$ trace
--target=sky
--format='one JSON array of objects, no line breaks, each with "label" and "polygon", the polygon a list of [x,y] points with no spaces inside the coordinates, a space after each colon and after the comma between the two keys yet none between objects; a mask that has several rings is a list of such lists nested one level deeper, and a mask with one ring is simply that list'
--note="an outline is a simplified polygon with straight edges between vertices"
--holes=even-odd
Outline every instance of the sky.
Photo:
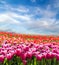
[{"label": "sky", "polygon": [[35,34],[50,35],[59,35],[59,0],[0,0],[0,31],[14,32],[18,33],[27,34]]}]

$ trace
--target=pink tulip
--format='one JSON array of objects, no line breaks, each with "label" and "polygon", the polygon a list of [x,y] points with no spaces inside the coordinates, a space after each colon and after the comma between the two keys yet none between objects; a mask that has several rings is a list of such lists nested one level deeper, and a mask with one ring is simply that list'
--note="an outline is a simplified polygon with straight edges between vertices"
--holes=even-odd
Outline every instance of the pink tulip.
[{"label": "pink tulip", "polygon": [[20,57],[21,57],[22,60],[26,60],[27,56],[27,53],[21,53]]},{"label": "pink tulip", "polygon": [[26,65],[27,65],[27,61],[25,60],[23,60],[23,64]]},{"label": "pink tulip", "polygon": [[43,49],[43,44],[42,44],[40,45],[39,46],[40,50]]},{"label": "pink tulip", "polygon": [[39,51],[35,51],[37,52],[32,53],[34,57],[35,56],[39,54],[41,53]]},{"label": "pink tulip", "polygon": [[5,55],[0,55],[0,62],[3,62],[5,57],[3,56]]},{"label": "pink tulip", "polygon": [[46,54],[48,53],[42,53],[42,58],[46,58]]},{"label": "pink tulip", "polygon": [[42,58],[42,55],[40,54],[38,55],[36,55],[37,60],[40,60],[41,62]]},{"label": "pink tulip", "polygon": [[9,53],[12,53],[10,54],[15,55],[16,52],[14,50],[10,50]]},{"label": "pink tulip", "polygon": [[6,55],[7,54],[7,50],[3,50],[5,51],[1,51],[1,54]]},{"label": "pink tulip", "polygon": [[36,48],[31,48],[31,51],[34,52],[36,51]]},{"label": "pink tulip", "polygon": [[11,53],[7,53],[9,54],[6,54],[6,58],[9,60],[10,60],[14,57],[13,56]]},{"label": "pink tulip", "polygon": [[10,47],[12,45],[10,44],[6,43],[8,44],[3,44],[2,47],[5,48]]},{"label": "pink tulip", "polygon": [[27,57],[31,59],[32,58],[32,54],[34,53],[31,52],[27,52]]},{"label": "pink tulip", "polygon": [[16,55],[19,56],[20,56],[20,55],[22,51],[21,49],[16,49]]},{"label": "pink tulip", "polygon": [[56,60],[58,60],[59,62],[59,54],[56,54]]},{"label": "pink tulip", "polygon": [[23,50],[25,51],[25,52],[29,50],[29,47],[28,46],[24,46]]},{"label": "pink tulip", "polygon": [[[37,60],[41,61],[43,59],[41,58],[49,59],[53,59],[55,56],[58,61],[59,59],[59,45],[57,45],[53,43],[49,43],[45,44],[41,43],[39,44],[35,44],[32,42],[29,44],[30,43],[26,44],[28,43],[23,44],[22,42],[22,44],[18,44],[14,43],[15,44],[11,46],[10,44],[5,43],[1,46],[3,47],[0,47],[0,62],[3,62],[4,60],[4,58],[8,58],[6,59],[11,60],[12,59],[14,55],[19,56],[22,60],[24,64],[25,65],[26,65],[27,61],[26,60],[27,58],[32,59],[33,55],[34,56],[38,59]],[[5,57],[4,56],[5,54]]]},{"label": "pink tulip", "polygon": [[50,59],[54,58],[54,54],[51,52],[50,52],[46,54],[46,59]]},{"label": "pink tulip", "polygon": [[59,53],[57,51],[59,50],[56,49],[52,49],[52,52],[57,53]]}]

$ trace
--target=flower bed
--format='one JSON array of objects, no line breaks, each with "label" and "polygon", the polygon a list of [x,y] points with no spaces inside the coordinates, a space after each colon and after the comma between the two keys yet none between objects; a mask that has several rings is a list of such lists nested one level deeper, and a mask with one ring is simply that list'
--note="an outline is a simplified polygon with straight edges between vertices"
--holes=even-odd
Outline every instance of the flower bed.
[{"label": "flower bed", "polygon": [[5,42],[5,43],[1,45],[0,50],[0,65],[59,65],[59,45],[57,45],[56,43],[52,43],[42,44],[44,43],[36,44],[32,43],[28,44],[29,43],[25,44],[18,44],[14,43],[14,45],[8,44]]}]

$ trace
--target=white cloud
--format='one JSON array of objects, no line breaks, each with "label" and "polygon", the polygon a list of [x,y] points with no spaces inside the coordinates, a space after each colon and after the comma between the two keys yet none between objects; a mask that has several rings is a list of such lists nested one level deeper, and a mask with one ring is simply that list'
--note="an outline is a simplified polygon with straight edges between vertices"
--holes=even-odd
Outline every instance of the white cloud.
[{"label": "white cloud", "polygon": [[59,8],[59,0],[53,0],[53,4],[52,2],[53,7],[58,8]]},{"label": "white cloud", "polygon": [[[28,30],[24,30],[24,33],[32,33],[33,32],[33,35],[34,33],[38,34],[38,33],[41,33],[39,31],[46,31],[49,30],[51,32],[50,34],[52,34],[53,33],[54,34],[54,31],[56,35],[59,32],[57,31],[59,29],[59,26],[56,25],[59,24],[56,20],[55,18],[52,19],[52,18],[49,18],[49,17],[47,18],[45,17],[44,16],[42,18],[39,18],[39,19],[34,19],[34,17],[32,15],[20,15],[14,12],[6,12],[6,13],[0,14],[0,22],[7,22],[7,23],[20,24],[20,26],[18,25],[20,27],[23,29],[25,28],[25,29],[28,29]],[[4,31],[7,30],[8,31],[9,30],[9,31],[18,32],[15,30],[16,28],[15,29],[12,28],[12,29],[6,26],[3,27],[0,27],[0,30],[4,30]],[[20,31],[17,31],[20,32],[20,33],[23,32],[23,30],[21,32]],[[22,19],[24,22],[21,22]],[[24,28],[21,27],[22,25]],[[56,21],[56,23],[54,23]],[[34,15],[34,14],[33,14]],[[33,19],[32,18],[33,18]],[[18,20],[19,19],[19,20]],[[24,25],[24,26],[23,25]],[[56,30],[56,31],[55,31]],[[30,32],[29,32],[30,31]]]},{"label": "white cloud", "polygon": [[11,23],[16,23],[16,24],[20,22],[15,20],[17,19],[12,18],[9,14],[10,13],[3,13],[1,14],[0,15],[0,22],[4,22]]},{"label": "white cloud", "polygon": [[20,7],[13,9],[19,12],[24,12],[25,13],[29,12],[29,9],[23,6],[18,6]]},{"label": "white cloud", "polygon": [[31,16],[27,15],[22,15],[14,13],[11,12],[10,15],[12,17],[18,18],[24,20],[28,21],[29,19],[30,21]]},{"label": "white cloud", "polygon": [[[38,20],[36,20],[33,22],[30,23],[30,24],[27,23],[27,25],[26,25],[28,27],[29,30],[33,30],[34,32],[36,32],[36,33],[40,33],[40,30],[42,32],[43,31],[43,34],[44,34],[44,31],[46,31],[45,33],[47,32],[47,33],[54,34],[56,35],[57,33],[59,33],[58,29],[59,29],[59,25],[56,24],[55,22],[59,22],[54,19],[45,19],[46,18],[38,19]],[[58,24],[59,24],[59,23]]]},{"label": "white cloud", "polygon": [[[23,6],[20,6],[16,8],[15,6],[15,8],[11,6],[10,5],[5,3],[6,2],[2,2],[5,6],[4,5],[4,9],[8,10],[7,11],[3,13],[0,13],[0,23],[7,23],[9,24],[7,24],[4,26],[4,25],[0,27],[0,30],[4,30],[5,32],[5,30],[10,31],[18,32],[16,31],[20,32],[21,34],[21,32],[24,33],[22,32],[27,33],[34,33],[32,34],[37,33],[45,34],[44,33],[44,32],[47,33],[45,32],[52,34],[58,34],[59,33],[58,29],[59,31],[59,21],[57,21],[55,17],[57,13],[57,12],[51,10],[51,6],[49,4],[46,9],[42,9],[39,7],[32,7],[28,8]],[[10,26],[12,27],[9,27],[8,27],[10,22],[10,24],[15,24],[12,26],[12,25]],[[35,18],[35,16],[38,16],[37,15],[42,17],[40,18],[41,17]],[[32,0],[32,2],[36,2],[36,0]],[[18,27],[16,25],[17,23]],[[12,29],[13,26],[15,27],[13,28]],[[15,30],[17,29],[17,31]],[[3,6],[2,7],[3,9]],[[21,13],[23,14],[20,14]],[[28,14],[29,13],[31,14]]]},{"label": "white cloud", "polygon": [[1,2],[0,7],[8,10],[10,7],[10,5],[4,0],[0,0],[0,4]]},{"label": "white cloud", "polygon": [[14,11],[22,13],[26,13],[29,12],[29,9],[21,5],[17,6],[19,7],[14,7],[7,3],[6,1],[2,0],[0,1],[1,5],[0,3],[0,9],[3,9],[7,11]]},{"label": "white cloud", "polygon": [[51,8],[51,6],[49,4],[46,9],[42,9],[38,7],[35,8],[35,12],[33,12],[37,15],[42,15],[40,16],[48,18],[55,17],[57,13],[56,11],[52,11]]}]

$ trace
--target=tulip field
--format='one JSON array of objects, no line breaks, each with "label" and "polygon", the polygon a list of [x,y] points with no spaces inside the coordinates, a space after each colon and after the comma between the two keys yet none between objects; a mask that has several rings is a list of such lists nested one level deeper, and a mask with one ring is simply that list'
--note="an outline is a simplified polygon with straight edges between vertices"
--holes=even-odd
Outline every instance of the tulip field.
[{"label": "tulip field", "polygon": [[19,34],[7,32],[0,32],[0,65],[59,65],[59,36],[58,36],[49,35],[51,36],[47,35],[49,36],[43,35],[28,35],[30,34],[27,35],[23,34]]},{"label": "tulip field", "polygon": [[23,34],[19,34],[7,32],[0,32],[0,44],[1,44],[6,40],[8,41],[6,42],[13,44],[14,42],[17,43],[28,43],[32,42],[37,44],[42,43],[52,42],[56,42],[59,43],[59,36],[57,36],[49,35],[51,36],[47,35],[32,35],[28,34],[28,35]]}]

